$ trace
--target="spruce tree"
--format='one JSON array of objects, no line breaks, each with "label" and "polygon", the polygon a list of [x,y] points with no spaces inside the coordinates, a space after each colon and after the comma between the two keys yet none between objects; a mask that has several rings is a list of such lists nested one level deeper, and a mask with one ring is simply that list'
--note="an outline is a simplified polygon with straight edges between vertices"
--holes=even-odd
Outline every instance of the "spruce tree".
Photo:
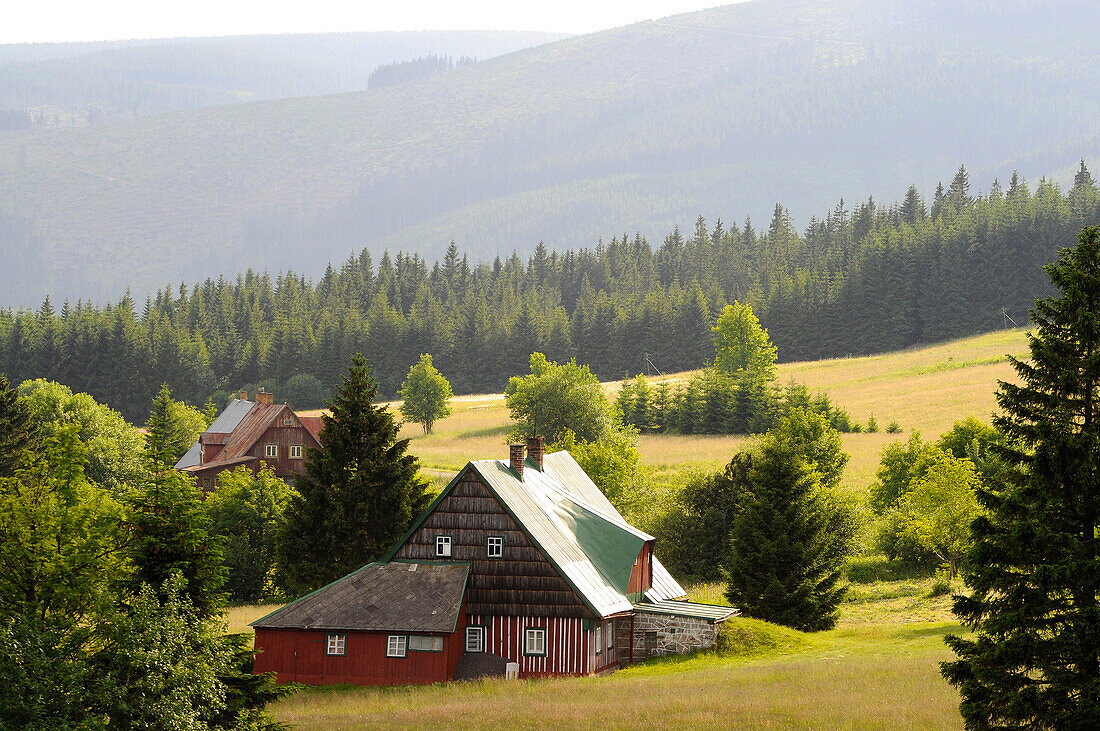
[{"label": "spruce tree", "polygon": [[378,388],[362,355],[356,355],[336,395],[329,403],[320,434],[321,450],[307,450],[307,474],[296,481],[297,495],[292,498],[287,510],[287,528],[280,546],[281,563],[292,589],[301,592],[316,589],[378,558],[399,539],[428,504],[425,483],[418,476],[418,461],[407,453],[408,439],[397,439],[398,425],[388,408],[373,404]]},{"label": "spruce tree", "polygon": [[943,664],[944,676],[962,692],[960,709],[967,727],[1100,728],[1100,558],[1096,539],[1100,513],[1100,281],[1100,229],[1091,226],[1081,231],[1077,248],[1064,250],[1046,270],[1059,295],[1037,301],[1031,317],[1037,329],[1029,335],[1030,362],[1012,361],[1022,383],[1001,383],[997,399],[1004,413],[994,423],[1010,444],[1000,449],[1007,465],[1001,485],[984,487],[978,497],[989,513],[972,524],[975,545],[970,555],[969,595],[955,597],[954,611],[974,634],[971,638],[948,636],[947,641],[959,659]]},{"label": "spruce tree", "polygon": [[22,459],[24,451],[30,449],[32,444],[32,430],[28,410],[20,400],[15,389],[11,388],[6,378],[0,374],[0,478],[13,476]]},{"label": "spruce tree", "polygon": [[851,542],[849,526],[822,493],[818,474],[794,445],[770,435],[762,443],[759,451],[751,456],[751,466],[744,475],[746,482],[738,498],[739,509],[731,530],[732,550],[727,598],[746,615],[806,631],[828,630],[835,625],[838,605],[846,589],[838,584]]}]

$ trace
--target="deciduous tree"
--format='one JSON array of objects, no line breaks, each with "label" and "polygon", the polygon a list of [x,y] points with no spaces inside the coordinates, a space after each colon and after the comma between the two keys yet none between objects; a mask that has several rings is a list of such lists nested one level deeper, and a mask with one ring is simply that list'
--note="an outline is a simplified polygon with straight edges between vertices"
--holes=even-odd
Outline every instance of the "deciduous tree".
[{"label": "deciduous tree", "polygon": [[401,388],[399,393],[403,400],[400,409],[403,416],[422,425],[426,434],[430,433],[435,422],[451,414],[450,400],[453,396],[449,382],[432,364],[431,354],[422,354],[419,361],[411,367]]},{"label": "deciduous tree", "polygon": [[615,427],[617,421],[612,407],[601,387],[599,380],[587,366],[581,366],[574,360],[561,365],[547,360],[543,354],[536,352],[530,356],[530,375],[510,377],[505,393],[507,405],[515,425],[513,432],[514,438],[543,437],[549,445],[560,444],[568,429],[579,441],[594,442],[607,437]]},{"label": "deciduous tree", "polygon": [[755,315],[752,306],[735,301],[723,309],[714,328],[715,364],[717,368],[732,375],[741,371],[760,381],[774,380],[777,349]]}]

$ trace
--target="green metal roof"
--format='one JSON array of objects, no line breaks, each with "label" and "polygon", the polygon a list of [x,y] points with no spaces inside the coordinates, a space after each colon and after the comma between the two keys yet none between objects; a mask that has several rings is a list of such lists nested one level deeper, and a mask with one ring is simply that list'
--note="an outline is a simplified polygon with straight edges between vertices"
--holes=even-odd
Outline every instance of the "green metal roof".
[{"label": "green metal roof", "polygon": [[679,601],[671,601],[664,600],[655,602],[634,603],[633,607],[634,611],[644,613],[668,615],[704,619],[713,622],[720,621],[739,614],[739,610],[731,607]]},{"label": "green metal roof", "polygon": [[[568,452],[561,451],[545,455],[543,473],[553,476],[558,482],[563,492],[574,498],[583,502],[596,512],[615,521],[627,524],[623,517]],[[654,555],[652,561],[651,589],[646,592],[647,599],[659,601],[683,598],[687,593]]]}]

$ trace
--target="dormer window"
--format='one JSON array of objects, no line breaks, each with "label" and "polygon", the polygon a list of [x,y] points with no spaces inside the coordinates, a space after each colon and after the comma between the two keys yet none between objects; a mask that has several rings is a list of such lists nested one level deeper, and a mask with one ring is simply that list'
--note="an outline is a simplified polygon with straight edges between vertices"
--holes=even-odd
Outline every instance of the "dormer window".
[{"label": "dormer window", "polygon": [[451,557],[452,553],[452,540],[451,536],[436,536],[435,543],[435,553],[436,557]]},{"label": "dormer window", "polygon": [[265,444],[265,458],[278,458],[278,444]]}]

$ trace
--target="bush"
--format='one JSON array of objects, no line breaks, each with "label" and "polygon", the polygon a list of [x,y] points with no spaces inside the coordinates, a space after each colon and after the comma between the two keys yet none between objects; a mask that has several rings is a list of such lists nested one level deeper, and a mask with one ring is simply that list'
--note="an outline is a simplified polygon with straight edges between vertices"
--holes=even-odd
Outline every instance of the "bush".
[{"label": "bush", "polygon": [[873,414],[872,413],[869,417],[865,431],[868,433],[877,433],[879,428],[878,423]]},{"label": "bush", "polygon": [[890,422],[886,429],[886,432],[892,434],[901,433],[902,430],[898,422],[895,420]]}]

